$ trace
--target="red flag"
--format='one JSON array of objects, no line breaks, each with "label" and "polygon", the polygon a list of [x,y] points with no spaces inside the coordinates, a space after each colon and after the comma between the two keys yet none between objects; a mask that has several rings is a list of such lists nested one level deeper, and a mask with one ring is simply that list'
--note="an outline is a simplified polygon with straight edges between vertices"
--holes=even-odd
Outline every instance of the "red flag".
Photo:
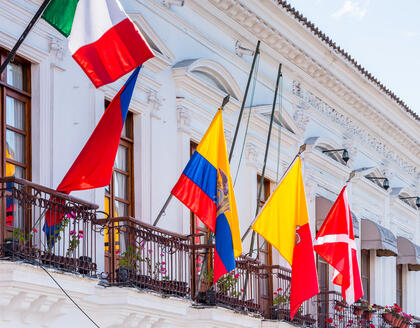
[{"label": "red flag", "polygon": [[334,284],[341,286],[343,299],[349,304],[352,304],[363,296],[363,292],[358,263],[356,245],[353,230],[352,219],[345,186],[338,197],[327,216],[316,237],[314,248],[316,252],[334,267],[335,271],[333,279]]},{"label": "red flag", "polygon": [[[122,131],[140,68],[139,66],[131,75],[107,108],[101,119],[82,150],[69,170],[57,188],[58,191],[68,194],[73,191],[92,189],[106,186],[110,183],[113,167],[115,160]],[[45,214],[46,219],[43,230],[47,235],[49,239],[59,231],[59,226],[64,217],[63,213],[59,211],[60,204],[65,204],[63,200],[60,201],[53,197],[51,199],[52,206]]]},{"label": "red flag", "polygon": [[121,134],[128,110],[134,88],[140,68],[137,68],[114,98],[106,110],[94,131],[77,158],[56,190],[66,193],[70,193],[71,191],[91,189],[107,186],[110,182],[113,168],[117,152]]}]

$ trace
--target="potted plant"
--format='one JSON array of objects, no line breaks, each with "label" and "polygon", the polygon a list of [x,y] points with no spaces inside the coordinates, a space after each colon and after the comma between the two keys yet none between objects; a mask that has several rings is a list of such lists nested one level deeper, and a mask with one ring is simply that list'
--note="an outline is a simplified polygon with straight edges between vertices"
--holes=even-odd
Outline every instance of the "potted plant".
[{"label": "potted plant", "polygon": [[[121,254],[121,257],[119,261],[119,268],[116,269],[116,274],[117,282],[123,283],[128,281],[133,274],[135,269],[137,260],[141,259],[140,258],[137,252],[135,247],[131,245],[129,245],[126,251]],[[119,251],[117,251],[118,255]]]},{"label": "potted plant", "polygon": [[399,327],[402,322],[402,317],[401,313],[402,311],[400,307],[396,303],[392,306],[386,306],[385,309],[385,313],[383,313],[383,318],[384,316],[385,321],[394,327]]},{"label": "potted plant", "polygon": [[335,300],[335,305],[334,307],[335,311],[339,312],[339,313],[343,311],[347,306],[346,301],[343,299],[339,300]]},{"label": "potted plant", "polygon": [[363,319],[370,321],[371,320],[373,315],[376,311],[376,305],[373,305],[368,302],[370,301],[366,301],[362,300],[359,304],[360,304],[360,306],[363,311]]},{"label": "potted plant", "polygon": [[401,313],[402,317],[402,322],[399,327],[402,328],[408,328],[410,325],[412,321],[412,317],[411,315],[404,312]]},{"label": "potted plant", "polygon": [[354,304],[353,307],[353,314],[360,318],[362,315],[364,311],[364,309],[359,305]]},{"label": "potted plant", "polygon": [[[273,294],[273,306],[271,307],[272,315],[271,313],[272,319],[281,319],[281,317],[280,313],[282,313],[282,315],[289,315],[288,305],[290,302],[290,294],[289,290],[290,286],[284,290],[281,288],[277,288],[277,289]],[[284,312],[287,311],[287,313]]]}]

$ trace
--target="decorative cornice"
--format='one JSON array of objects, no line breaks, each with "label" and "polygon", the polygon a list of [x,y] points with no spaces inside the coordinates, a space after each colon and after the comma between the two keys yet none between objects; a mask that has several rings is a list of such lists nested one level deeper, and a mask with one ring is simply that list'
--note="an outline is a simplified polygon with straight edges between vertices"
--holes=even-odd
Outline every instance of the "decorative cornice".
[{"label": "decorative cornice", "polygon": [[[361,97],[360,93],[355,91],[345,83],[333,72],[326,66],[322,64],[315,58],[311,56],[301,48],[280,32],[268,22],[256,14],[245,5],[238,0],[208,0],[217,8],[223,12],[245,28],[257,38],[261,40],[294,65],[300,68],[327,90],[338,96],[343,106],[348,106],[352,108],[355,115],[359,115],[369,119],[376,123],[377,128],[387,132],[388,136],[397,142],[406,146],[408,151],[420,157],[420,142],[414,137],[409,136],[407,132],[391,118],[386,117],[383,113],[383,110],[373,105]],[[412,121],[418,127],[420,123],[416,118],[411,115],[405,116]]]},{"label": "decorative cornice", "polygon": [[[382,155],[388,160],[394,162],[402,169],[412,177],[416,177],[419,168],[410,164],[387,145],[385,142],[381,141],[366,130],[359,124],[357,124],[350,118],[340,113],[322,100],[307,90],[302,89],[299,82],[294,81],[293,93],[316,110],[343,128],[348,136],[360,139],[365,144],[369,146]],[[420,156],[420,145],[414,154],[416,156]]]},{"label": "decorative cornice", "polygon": [[420,121],[420,116],[411,110],[406,103],[384,85],[375,77],[363,67],[352,57],[349,54],[326,35],[314,24],[301,14],[298,11],[285,1],[281,0],[271,0],[275,2],[283,8],[288,12],[298,21],[304,26],[310,30],[311,32],[328,46],[345,58],[359,73],[365,77],[374,84],[383,92],[393,100],[417,120]]}]

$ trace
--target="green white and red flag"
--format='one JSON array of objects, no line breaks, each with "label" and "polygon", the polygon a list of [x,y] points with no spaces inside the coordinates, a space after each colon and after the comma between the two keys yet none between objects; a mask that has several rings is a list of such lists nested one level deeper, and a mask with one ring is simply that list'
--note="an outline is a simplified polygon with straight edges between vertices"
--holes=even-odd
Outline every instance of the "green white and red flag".
[{"label": "green white and red flag", "polygon": [[74,58],[97,88],[106,84],[113,82],[154,56],[152,51],[140,31],[127,16],[118,0],[52,0],[44,12],[42,17],[68,39],[69,50]]}]

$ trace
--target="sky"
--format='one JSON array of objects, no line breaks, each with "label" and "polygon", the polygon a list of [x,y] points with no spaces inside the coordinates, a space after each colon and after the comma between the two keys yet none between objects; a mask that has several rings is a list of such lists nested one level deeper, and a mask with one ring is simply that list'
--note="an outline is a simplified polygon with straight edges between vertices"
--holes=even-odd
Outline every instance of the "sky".
[{"label": "sky", "polygon": [[289,0],[288,2],[311,21],[335,42],[339,45],[359,63],[399,97],[415,112],[420,115],[420,0]]}]

